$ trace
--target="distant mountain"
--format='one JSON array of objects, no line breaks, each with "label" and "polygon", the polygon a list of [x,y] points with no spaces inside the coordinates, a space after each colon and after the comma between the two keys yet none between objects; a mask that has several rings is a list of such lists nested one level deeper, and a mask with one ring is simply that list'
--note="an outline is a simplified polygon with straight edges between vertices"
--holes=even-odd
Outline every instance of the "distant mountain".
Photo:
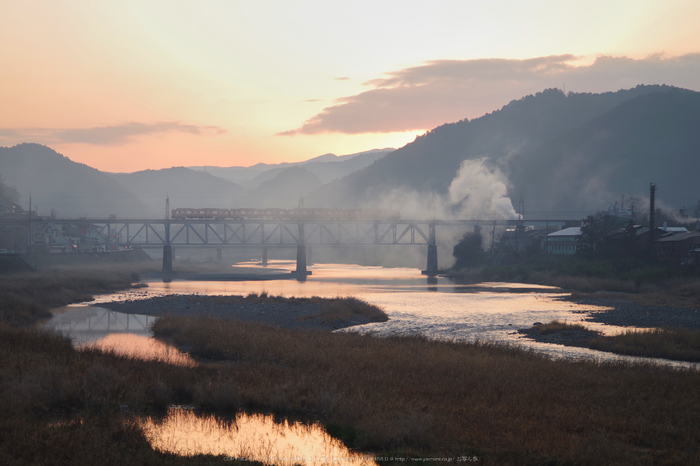
[{"label": "distant mountain", "polygon": [[83,215],[108,217],[108,215],[131,216],[149,216],[155,214],[146,205],[110,176],[86,165],[74,162],[46,146],[26,143],[11,147],[0,147],[0,172],[8,185],[15,186],[21,195],[20,204],[28,210],[30,194],[32,199],[32,208],[37,207],[39,215],[45,216],[50,215],[53,209],[57,216],[68,217]]},{"label": "distant mountain", "polygon": [[[666,86],[639,86],[633,89],[597,94],[564,94],[555,88],[511,102],[499,110],[470,121],[466,120],[440,126],[371,165],[340,180],[326,184],[309,196],[309,201],[315,205],[343,207],[382,205],[388,198],[397,209],[405,199],[427,205],[430,201],[430,193],[435,192],[445,203],[482,205],[495,200],[483,191],[491,189],[501,192],[516,204],[522,195],[527,206],[526,213],[574,218],[582,212],[603,208],[623,194],[642,195],[648,191],[649,182],[656,182],[660,199],[700,199],[700,185],[692,180],[693,174],[700,173],[700,119],[700,93]],[[461,209],[460,216],[469,215],[468,209]]]},{"label": "distant mountain", "polygon": [[148,170],[131,173],[113,173],[109,175],[147,204],[150,209],[164,216],[166,196],[170,198],[170,208],[201,207],[228,208],[243,206],[242,202],[247,190],[236,184],[225,180],[211,174],[182,167],[174,167],[169,169],[155,170]]},{"label": "distant mountain", "polygon": [[259,163],[250,167],[222,167],[200,166],[188,167],[194,170],[203,171],[248,188],[255,188],[266,182],[271,180],[290,167],[303,166],[323,183],[345,176],[370,165],[394,150],[393,148],[384,148],[340,156],[328,153],[302,162],[292,163],[268,164]]},{"label": "distant mountain", "polygon": [[[341,176],[368,165],[394,149],[384,149],[338,157],[330,153],[305,162],[274,165],[259,164],[253,167],[242,167],[194,169],[179,167],[160,170],[148,170],[132,173],[104,173],[83,164],[77,163],[45,146],[26,143],[10,148],[0,147],[0,173],[7,184],[16,187],[21,195],[20,203],[25,209],[29,209],[29,197],[31,193],[33,206],[39,208],[39,214],[44,216],[54,214],[61,217],[81,216],[160,217],[165,214],[165,199],[169,197],[171,209],[181,207],[296,207],[300,198],[323,185],[325,180]],[[250,187],[246,188],[214,174],[216,173],[246,180]]]},{"label": "distant mountain", "polygon": [[700,184],[697,179],[700,172],[700,93],[676,89],[665,92],[642,95],[624,102],[607,112],[555,138],[546,141],[514,158],[510,164],[510,179],[514,191],[531,200],[530,210],[545,212],[561,210],[574,212],[588,210],[596,206],[604,207],[620,197],[621,193],[637,196],[648,196],[650,181],[657,185],[659,199],[676,208],[691,200],[693,206],[700,197]]},{"label": "distant mountain", "polygon": [[252,207],[265,207],[296,208],[299,204],[299,199],[307,196],[323,184],[320,179],[303,165],[297,165],[278,171],[272,179],[263,182],[256,188],[249,192],[246,198],[245,205]]}]

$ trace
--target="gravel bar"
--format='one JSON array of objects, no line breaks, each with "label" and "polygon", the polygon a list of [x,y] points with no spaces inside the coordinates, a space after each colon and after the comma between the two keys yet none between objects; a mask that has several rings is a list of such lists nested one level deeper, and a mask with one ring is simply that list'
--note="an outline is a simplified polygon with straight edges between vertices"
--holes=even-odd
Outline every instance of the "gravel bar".
[{"label": "gravel bar", "polygon": [[131,300],[98,304],[100,306],[120,313],[156,316],[201,316],[232,319],[271,325],[288,329],[308,329],[330,331],[351,326],[369,323],[369,319],[364,316],[354,316],[343,320],[337,319],[331,322],[324,322],[320,314],[321,305],[300,300],[280,298],[273,301],[259,302],[254,298],[247,298],[240,296],[193,295],[172,295],[141,300]]}]

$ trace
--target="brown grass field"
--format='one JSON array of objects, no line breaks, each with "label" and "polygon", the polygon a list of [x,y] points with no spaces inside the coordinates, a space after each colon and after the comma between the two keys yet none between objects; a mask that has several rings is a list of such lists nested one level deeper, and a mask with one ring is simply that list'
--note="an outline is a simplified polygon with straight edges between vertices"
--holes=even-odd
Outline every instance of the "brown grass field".
[{"label": "brown grass field", "polygon": [[[242,409],[321,421],[332,434],[344,440],[348,447],[389,457],[477,457],[480,464],[700,464],[700,372],[645,365],[603,364],[557,360],[513,348],[484,344],[460,344],[416,338],[378,338],[359,334],[285,330],[262,325],[214,319],[167,317],[155,323],[156,336],[186,348],[201,361],[197,367],[182,367],[161,362],[145,361],[89,349],[77,350],[64,337],[20,326],[43,313],[26,311],[28,305],[40,310],[67,303],[71,297],[124,286],[134,278],[128,273],[109,279],[93,272],[83,276],[55,273],[51,286],[36,293],[48,277],[12,277],[2,287],[0,343],[0,464],[221,464],[222,457],[181,458],[152,450],[135,420],[144,415],[164,415],[169,404],[189,404],[224,416]],[[5,301],[4,296],[19,296],[23,299]]]},{"label": "brown grass field", "polygon": [[674,328],[664,328],[641,331],[627,331],[619,335],[593,339],[588,342],[589,348],[626,355],[668,359],[680,361],[700,362],[700,331],[696,329]]}]

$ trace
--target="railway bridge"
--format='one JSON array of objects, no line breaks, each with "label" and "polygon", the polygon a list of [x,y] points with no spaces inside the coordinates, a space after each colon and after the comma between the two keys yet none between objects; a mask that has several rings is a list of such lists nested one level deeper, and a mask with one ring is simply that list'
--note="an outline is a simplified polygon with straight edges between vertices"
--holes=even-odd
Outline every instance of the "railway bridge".
[{"label": "railway bridge", "polygon": [[263,250],[263,264],[267,263],[267,251],[271,248],[297,248],[296,275],[307,276],[306,247],[314,245],[337,246],[389,245],[422,247],[426,249],[427,257],[425,275],[437,276],[438,268],[436,232],[437,228],[458,227],[464,229],[478,225],[515,225],[523,221],[513,220],[439,220],[387,218],[250,218],[228,219],[206,218],[120,219],[113,217],[107,218],[34,218],[12,221],[28,224],[30,246],[58,247],[74,250],[83,250],[87,247],[98,247],[108,251],[125,247],[152,248],[162,248],[164,277],[172,273],[172,248],[216,248],[220,259],[222,248],[255,248]]}]

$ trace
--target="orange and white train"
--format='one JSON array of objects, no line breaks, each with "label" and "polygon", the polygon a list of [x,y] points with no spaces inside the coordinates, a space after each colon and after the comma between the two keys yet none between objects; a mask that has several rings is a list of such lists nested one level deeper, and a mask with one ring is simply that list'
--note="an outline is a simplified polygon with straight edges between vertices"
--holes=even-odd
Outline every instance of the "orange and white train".
[{"label": "orange and white train", "polygon": [[396,211],[373,209],[286,209],[266,208],[262,209],[254,208],[225,209],[215,208],[177,208],[171,210],[171,218],[176,220],[199,219],[224,220],[380,220],[395,220],[400,219],[400,213]]}]

